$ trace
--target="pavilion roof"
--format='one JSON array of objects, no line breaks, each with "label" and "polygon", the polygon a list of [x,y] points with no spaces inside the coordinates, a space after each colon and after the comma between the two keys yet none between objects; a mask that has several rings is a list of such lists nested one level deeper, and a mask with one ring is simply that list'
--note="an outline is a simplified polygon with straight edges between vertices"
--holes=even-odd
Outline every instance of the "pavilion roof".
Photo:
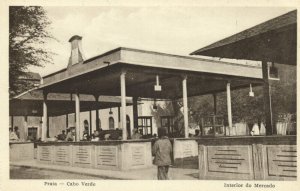
[{"label": "pavilion roof", "polygon": [[[199,58],[188,56],[183,56],[121,47],[89,59],[81,63],[75,64],[70,68],[64,69],[43,77],[43,84],[38,88],[47,92],[62,93],[75,93],[95,95],[96,94],[101,95],[120,96],[120,73],[126,70],[126,95],[130,97],[172,99],[176,99],[181,97],[180,78],[184,75],[188,75],[189,91],[189,96],[201,95],[216,92],[224,91],[228,81],[232,82],[232,88],[248,87],[251,82],[253,84],[262,82],[262,74],[260,66],[253,66]],[[161,83],[164,91],[156,92],[152,89],[156,82],[156,75],[159,75]]]},{"label": "pavilion roof", "polygon": [[[28,91],[22,93],[16,96],[10,100],[10,115],[19,116],[42,116],[43,93],[42,90],[37,90],[39,89],[35,88]],[[49,116],[56,116],[75,112],[75,107],[74,103],[75,98],[74,95],[69,94],[57,93],[49,93],[47,96],[48,105],[49,109]],[[98,102],[95,102],[95,97],[92,95],[88,95],[80,94],[81,108],[81,112],[88,111],[98,109],[104,109],[116,107],[119,107],[121,101],[120,97],[112,96],[99,96]],[[127,105],[132,105],[132,99],[128,98],[126,101]]]}]

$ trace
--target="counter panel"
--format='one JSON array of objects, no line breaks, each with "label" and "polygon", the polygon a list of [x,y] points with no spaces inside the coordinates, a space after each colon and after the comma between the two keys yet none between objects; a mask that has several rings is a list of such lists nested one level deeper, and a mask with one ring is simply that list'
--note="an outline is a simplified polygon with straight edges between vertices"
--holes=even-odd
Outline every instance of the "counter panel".
[{"label": "counter panel", "polygon": [[54,157],[55,155],[54,162],[55,164],[59,164],[70,165],[72,160],[71,161],[72,151],[71,147],[67,146],[54,146]]},{"label": "counter panel", "polygon": [[199,155],[198,159],[199,161],[199,179],[205,179],[214,180],[218,179],[225,180],[297,180],[297,153],[296,136],[262,136],[258,137],[235,137],[217,138],[199,139],[198,141],[199,145],[198,147]]},{"label": "counter panel", "polygon": [[173,139],[173,156],[174,164],[176,167],[185,168],[190,168],[197,169],[198,167],[198,144],[196,140],[194,139]]},{"label": "counter panel", "polygon": [[112,168],[117,169],[120,167],[118,161],[119,155],[118,150],[118,146],[96,146],[95,150],[96,160],[96,167],[99,168],[105,168],[109,169]]},{"label": "counter panel", "polygon": [[249,146],[208,146],[207,149],[207,157],[206,161],[208,161],[208,165],[207,163],[208,169],[207,176],[217,176],[219,175],[224,176],[229,175],[232,177],[242,177],[245,179],[253,179],[252,166],[251,160],[252,161],[251,147]]},{"label": "counter panel", "polygon": [[92,165],[92,152],[93,146],[85,145],[84,146],[78,145],[73,145],[72,153],[73,163],[74,166],[87,167],[91,167]]},{"label": "counter panel", "polygon": [[265,151],[266,159],[265,164],[267,167],[265,173],[267,175],[266,179],[279,179],[283,177],[287,179],[292,179],[297,177],[297,155],[296,146],[288,145],[269,145],[264,147]]},{"label": "counter panel", "polygon": [[38,143],[38,156],[37,158],[39,162],[47,163],[52,164],[57,164],[75,166],[83,167],[88,168],[95,168],[113,170],[127,170],[134,169],[147,168],[152,166],[151,147],[151,141],[140,140],[142,141],[114,141],[92,142],[52,142]]},{"label": "counter panel", "polygon": [[52,163],[53,161],[53,146],[45,146],[41,147],[38,147],[38,160],[42,162],[48,163]]},{"label": "counter panel", "polygon": [[9,148],[10,160],[13,161],[30,160],[34,159],[34,144],[29,142],[23,142],[25,143],[19,142],[15,142],[17,143],[11,143],[9,144]]},{"label": "counter panel", "polygon": [[139,146],[132,146],[131,149],[132,166],[146,165],[145,164],[145,154],[144,149],[145,149],[143,145]]}]

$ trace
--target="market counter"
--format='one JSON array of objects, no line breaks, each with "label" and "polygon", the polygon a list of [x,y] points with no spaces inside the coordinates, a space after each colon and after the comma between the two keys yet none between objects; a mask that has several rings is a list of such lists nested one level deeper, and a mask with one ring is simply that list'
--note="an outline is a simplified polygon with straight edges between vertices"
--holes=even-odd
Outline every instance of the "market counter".
[{"label": "market counter", "polygon": [[10,142],[9,145],[9,151],[10,161],[14,161],[29,160],[33,160],[34,158],[34,143],[30,142]]},{"label": "market counter", "polygon": [[243,180],[296,180],[297,176],[297,155],[296,136],[251,136],[247,137],[228,137],[208,138],[198,139],[199,149],[199,179],[209,179],[214,180],[218,179]]},{"label": "market counter", "polygon": [[135,140],[119,141],[115,141],[84,142],[48,142],[38,143],[37,146],[38,149],[37,160],[42,163],[83,167],[90,168],[94,168],[114,170],[123,170],[136,169],[147,168],[152,166],[151,146],[151,140]]}]

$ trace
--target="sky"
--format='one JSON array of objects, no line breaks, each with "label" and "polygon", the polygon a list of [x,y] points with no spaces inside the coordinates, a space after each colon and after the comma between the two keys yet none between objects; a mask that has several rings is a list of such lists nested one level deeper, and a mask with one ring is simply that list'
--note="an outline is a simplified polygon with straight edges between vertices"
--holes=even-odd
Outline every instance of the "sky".
[{"label": "sky", "polygon": [[29,71],[38,72],[43,76],[61,69],[67,67],[68,61],[70,54],[70,45],[68,41],[73,35],[79,35],[83,37],[82,41],[83,53],[87,59],[118,47],[126,47],[160,52],[181,55],[187,55],[196,50],[217,41],[251,27],[295,9],[285,7],[275,8],[241,7],[237,8],[205,7],[178,7],[174,6],[170,7],[141,7],[101,6],[97,7],[93,7],[44,7],[50,20],[52,23],[49,30],[58,41],[48,41],[44,47],[56,53],[53,59],[54,63],[41,68],[31,67]]}]

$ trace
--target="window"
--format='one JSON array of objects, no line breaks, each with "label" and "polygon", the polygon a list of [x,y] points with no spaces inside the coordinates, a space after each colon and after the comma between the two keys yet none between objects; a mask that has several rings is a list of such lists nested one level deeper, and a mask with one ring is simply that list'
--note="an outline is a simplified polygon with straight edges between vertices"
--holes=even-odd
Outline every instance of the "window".
[{"label": "window", "polygon": [[109,117],[109,129],[114,129],[114,118],[113,117]]},{"label": "window", "polygon": [[175,134],[176,133],[174,127],[173,116],[161,116],[161,127],[166,128],[167,132],[167,134],[169,137],[173,137]]},{"label": "window", "polygon": [[138,130],[140,134],[145,135],[152,135],[152,116],[146,116],[148,117],[143,116],[145,117],[138,117]]},{"label": "window", "polygon": [[37,138],[37,127],[30,127],[32,128],[28,128],[28,139],[32,140],[36,140]]},{"label": "window", "polygon": [[223,116],[213,115],[212,116],[202,117],[201,120],[201,131],[202,136],[223,136],[225,135],[225,131],[224,122]]},{"label": "window", "polygon": [[131,137],[131,133],[130,124],[130,118],[127,114],[126,117],[126,122],[127,136],[130,137]]}]

